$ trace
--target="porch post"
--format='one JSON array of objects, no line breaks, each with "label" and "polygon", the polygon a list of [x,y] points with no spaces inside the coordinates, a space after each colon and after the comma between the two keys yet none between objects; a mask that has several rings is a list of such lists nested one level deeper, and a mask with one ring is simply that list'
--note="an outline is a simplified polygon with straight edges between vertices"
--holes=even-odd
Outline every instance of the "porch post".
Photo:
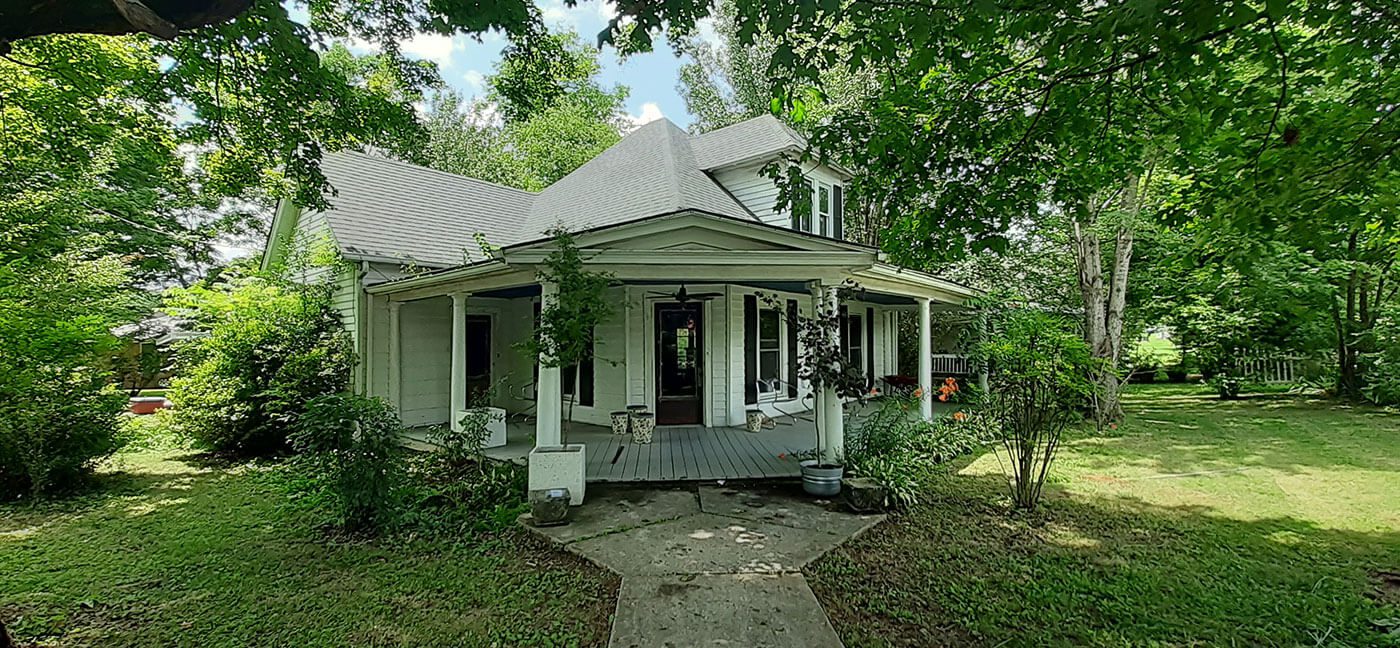
[{"label": "porch post", "polygon": [[467,407],[466,380],[466,312],[468,293],[459,292],[451,294],[452,304],[451,371],[450,390],[450,428],[455,431],[459,430],[461,413]]},{"label": "porch post", "polygon": [[[536,447],[557,446],[562,445],[561,420],[562,413],[560,368],[548,366],[543,357],[538,359],[537,414]],[[549,281],[540,281],[542,310],[547,311],[557,299],[558,287],[556,283]]]},{"label": "porch post", "polygon": [[[813,382],[808,385],[812,389],[814,421],[819,435],[818,441],[820,445],[825,446],[826,427],[825,422],[825,391],[820,389]],[[811,299],[811,321],[817,321],[823,309],[823,293],[820,281],[814,281],[809,284]]]},{"label": "porch post", "polygon": [[[844,455],[844,417],[842,400],[832,385],[824,385],[822,392],[822,419],[825,424],[824,437],[823,460],[827,463],[835,463]],[[838,287],[826,287],[824,298],[826,308],[832,313],[840,313]],[[827,332],[829,343],[835,348],[840,348],[840,325],[829,327]]]},{"label": "porch post", "polygon": [[931,354],[931,300],[926,297],[917,297],[919,308],[919,352],[918,365],[919,369],[918,385],[922,392],[920,400],[920,412],[923,419],[929,421],[933,420],[932,407],[932,398],[933,384]]},{"label": "porch post", "polygon": [[391,298],[388,303],[389,321],[388,325],[389,349],[389,398],[394,407],[401,409],[401,375],[400,322],[400,308],[402,303]]}]

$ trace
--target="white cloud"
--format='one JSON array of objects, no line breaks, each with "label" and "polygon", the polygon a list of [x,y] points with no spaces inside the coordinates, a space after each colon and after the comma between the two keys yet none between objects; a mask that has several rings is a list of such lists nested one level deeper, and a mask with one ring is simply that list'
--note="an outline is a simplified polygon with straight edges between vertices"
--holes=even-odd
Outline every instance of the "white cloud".
[{"label": "white cloud", "polygon": [[470,88],[477,91],[484,89],[484,74],[476,69],[471,69],[466,72],[463,78]]},{"label": "white cloud", "polygon": [[616,7],[610,0],[599,0],[597,6],[597,13],[600,19],[606,22],[611,20],[618,15]]},{"label": "white cloud", "polygon": [[718,49],[724,45],[717,31],[714,18],[708,16],[696,22],[696,31],[699,38],[713,49]]},{"label": "white cloud", "polygon": [[419,33],[400,44],[405,54],[434,61],[442,68],[451,67],[453,53],[464,48],[464,44],[457,41],[454,37],[446,35],[423,33]]},{"label": "white cloud", "polygon": [[663,119],[664,115],[658,105],[653,102],[646,102],[641,107],[640,114],[634,115],[628,114],[627,119],[633,129],[647,123],[658,120]]}]

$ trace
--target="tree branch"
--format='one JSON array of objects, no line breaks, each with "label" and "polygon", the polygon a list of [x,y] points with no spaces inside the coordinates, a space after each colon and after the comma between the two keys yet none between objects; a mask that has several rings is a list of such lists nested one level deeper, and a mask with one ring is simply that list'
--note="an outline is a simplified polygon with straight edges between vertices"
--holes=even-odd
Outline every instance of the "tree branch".
[{"label": "tree branch", "polygon": [[7,51],[11,42],[26,38],[48,34],[79,33],[114,35],[148,33],[168,40],[174,38],[179,31],[211,25],[229,20],[246,11],[252,6],[253,0],[77,0],[0,0],[0,52]]}]

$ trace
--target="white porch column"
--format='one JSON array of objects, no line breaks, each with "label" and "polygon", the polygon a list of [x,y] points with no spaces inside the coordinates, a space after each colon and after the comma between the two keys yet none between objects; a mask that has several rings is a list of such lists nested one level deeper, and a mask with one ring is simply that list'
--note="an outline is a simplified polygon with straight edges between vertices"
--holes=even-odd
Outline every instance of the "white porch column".
[{"label": "white porch column", "polygon": [[[833,386],[824,385],[822,391],[822,419],[825,424],[824,428],[823,459],[826,463],[835,463],[844,455],[844,417],[842,400]],[[838,287],[824,287],[824,305],[829,313],[839,313]],[[835,348],[840,348],[840,326],[830,326],[827,332],[829,343]]]},{"label": "white porch column", "polygon": [[[559,368],[547,366],[544,358],[539,358],[537,393],[537,416],[536,447],[557,446],[562,445],[562,388]],[[541,295],[542,311],[547,311],[557,298],[558,286],[553,282],[541,281]]]},{"label": "white porch column", "polygon": [[[977,376],[979,389],[984,394],[988,391],[989,379],[989,368],[985,360],[979,363]],[[979,343],[985,343],[986,339],[989,334],[989,329],[987,319],[985,312],[979,312],[978,319],[979,334],[978,339]]]},{"label": "white porch column", "polygon": [[450,411],[449,415],[450,427],[455,431],[459,430],[461,413],[467,406],[466,381],[466,312],[468,293],[460,292],[451,294],[452,306],[451,367],[450,392]]},{"label": "white porch column", "polygon": [[919,331],[918,386],[921,390],[922,395],[920,399],[920,413],[924,420],[933,420],[932,401],[933,384],[931,354],[931,300],[926,297],[917,297],[919,308]]},{"label": "white porch column", "polygon": [[388,387],[389,399],[395,408],[401,409],[401,381],[400,312],[401,302],[393,300],[391,296],[388,305],[389,318],[388,327],[389,382]]},{"label": "white porch column", "polygon": [[[818,434],[818,444],[826,446],[825,439],[826,430],[825,419],[825,391],[821,389],[814,383],[809,383],[809,387],[812,391],[814,420]],[[822,310],[824,295],[820,281],[814,281],[809,283],[811,298],[810,314],[811,322],[817,321]],[[804,352],[799,348],[799,353]]]}]

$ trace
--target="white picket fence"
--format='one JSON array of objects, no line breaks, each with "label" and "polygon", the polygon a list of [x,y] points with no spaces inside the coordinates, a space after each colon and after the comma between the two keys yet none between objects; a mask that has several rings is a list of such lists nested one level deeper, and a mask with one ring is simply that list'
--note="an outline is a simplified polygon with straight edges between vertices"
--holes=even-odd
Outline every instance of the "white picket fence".
[{"label": "white picket fence", "polygon": [[1267,383],[1292,383],[1303,375],[1305,358],[1279,354],[1247,354],[1235,360],[1235,374],[1252,382]]}]

